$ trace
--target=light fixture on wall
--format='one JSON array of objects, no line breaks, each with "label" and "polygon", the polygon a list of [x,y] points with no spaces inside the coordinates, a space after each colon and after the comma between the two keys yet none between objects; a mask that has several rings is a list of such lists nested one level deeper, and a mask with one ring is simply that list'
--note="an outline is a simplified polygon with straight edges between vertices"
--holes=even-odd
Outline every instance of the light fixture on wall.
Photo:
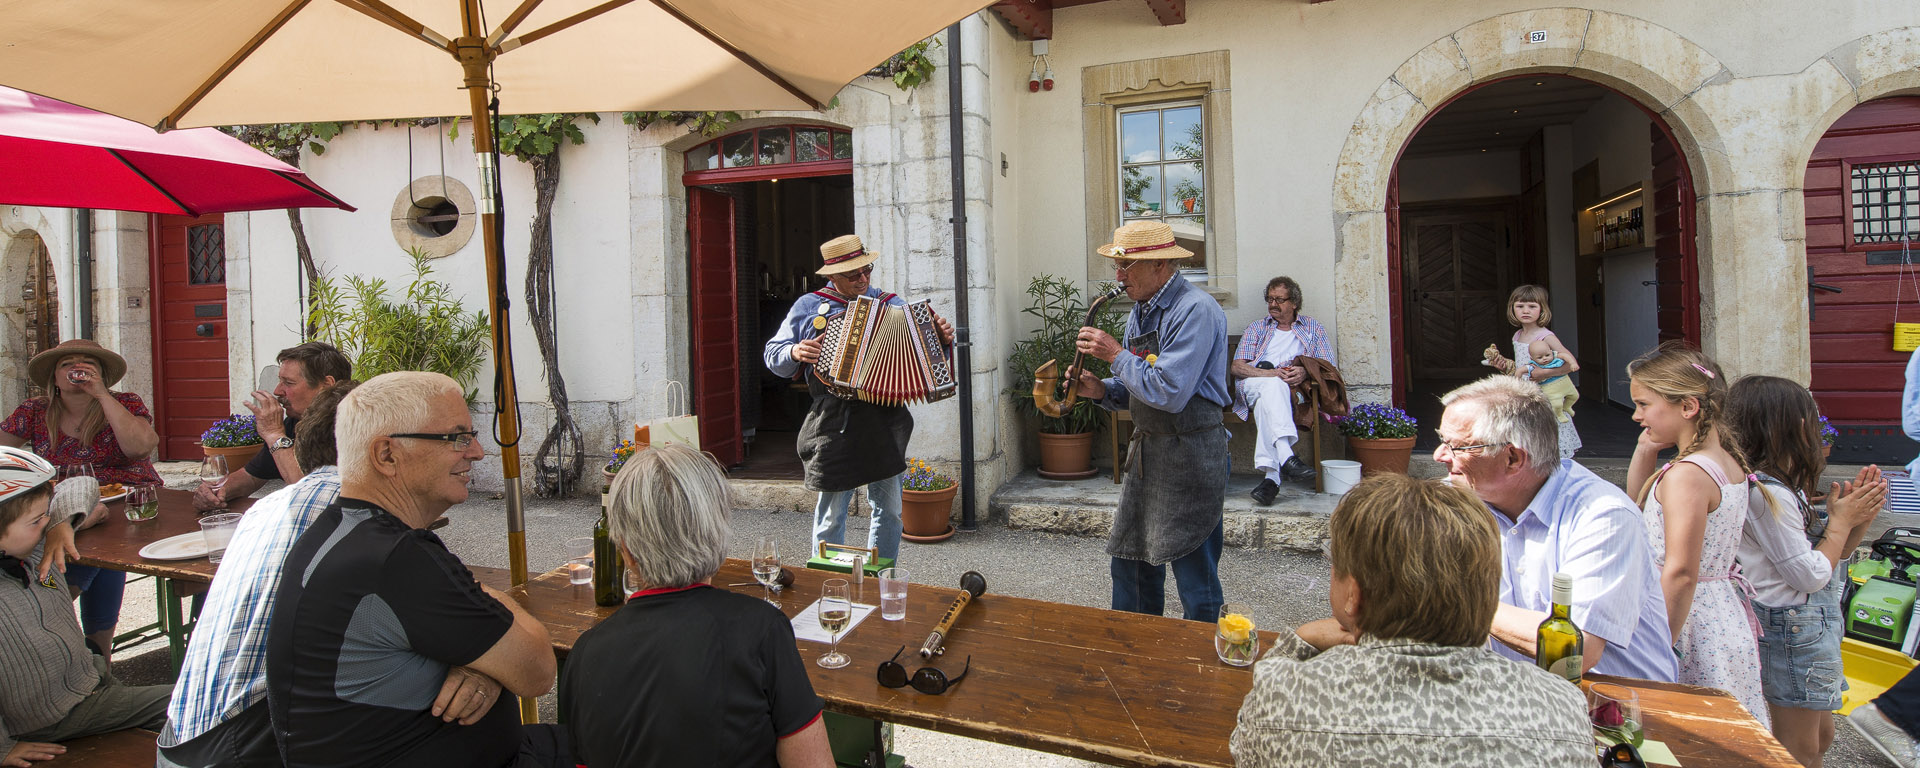
[{"label": "light fixture on wall", "polygon": [[1030,92],[1038,92],[1042,85],[1039,74],[1040,59],[1035,56],[1030,72],[1028,87]]},{"label": "light fixture on wall", "polygon": [[1042,86],[1044,90],[1051,91],[1054,87],[1055,79],[1051,68],[1050,59],[1043,56],[1042,60],[1044,64],[1044,73],[1042,76]]}]

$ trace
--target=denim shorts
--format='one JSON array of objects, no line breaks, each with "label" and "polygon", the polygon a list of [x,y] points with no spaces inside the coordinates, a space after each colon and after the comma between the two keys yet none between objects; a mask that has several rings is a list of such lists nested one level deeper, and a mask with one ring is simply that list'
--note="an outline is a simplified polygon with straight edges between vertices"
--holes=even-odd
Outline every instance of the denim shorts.
[{"label": "denim shorts", "polygon": [[1752,604],[1762,629],[1759,647],[1764,695],[1767,703],[1776,706],[1831,711],[1841,708],[1842,692],[1848,687],[1842,669],[1840,645],[1844,612],[1839,603],[1841,583],[1846,577],[1843,571],[1837,571],[1829,587],[1811,595],[1805,605],[1776,608]]}]

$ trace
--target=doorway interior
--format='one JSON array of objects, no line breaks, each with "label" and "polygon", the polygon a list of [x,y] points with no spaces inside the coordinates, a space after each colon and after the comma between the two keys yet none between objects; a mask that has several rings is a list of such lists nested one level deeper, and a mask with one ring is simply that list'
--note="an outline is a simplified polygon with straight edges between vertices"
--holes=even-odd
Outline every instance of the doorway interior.
[{"label": "doorway interior", "polygon": [[1419,447],[1431,449],[1445,391],[1493,372],[1479,362],[1489,345],[1511,358],[1515,353],[1506,302],[1514,286],[1530,283],[1548,287],[1553,315],[1550,327],[1582,366],[1574,381],[1582,395],[1574,413],[1586,457],[1629,457],[1639,430],[1631,421],[1624,365],[1665,338],[1698,339],[1691,182],[1666,127],[1636,103],[1604,86],[1569,76],[1530,75],[1489,82],[1457,96],[1429,117],[1408,143],[1395,167],[1389,210],[1390,279],[1397,292],[1395,395],[1422,426]]}]

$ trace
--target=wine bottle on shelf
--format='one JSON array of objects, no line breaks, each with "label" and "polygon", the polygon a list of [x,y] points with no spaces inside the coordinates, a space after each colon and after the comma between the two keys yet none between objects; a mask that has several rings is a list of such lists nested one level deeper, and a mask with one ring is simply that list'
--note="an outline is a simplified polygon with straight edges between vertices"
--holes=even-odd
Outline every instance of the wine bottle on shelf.
[{"label": "wine bottle on shelf", "polygon": [[622,605],[627,597],[624,591],[624,563],[618,548],[610,537],[607,505],[603,494],[602,511],[594,529],[593,585],[596,605],[615,606]]},{"label": "wine bottle on shelf", "polygon": [[1541,668],[1577,684],[1582,679],[1583,653],[1583,634],[1571,618],[1572,580],[1567,573],[1555,573],[1552,580],[1552,608],[1549,617],[1540,624],[1537,630],[1536,662]]}]

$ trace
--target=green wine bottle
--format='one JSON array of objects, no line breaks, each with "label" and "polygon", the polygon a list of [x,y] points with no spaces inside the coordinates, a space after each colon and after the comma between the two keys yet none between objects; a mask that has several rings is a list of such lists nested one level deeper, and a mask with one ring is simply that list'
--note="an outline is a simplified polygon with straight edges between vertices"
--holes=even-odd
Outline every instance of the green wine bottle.
[{"label": "green wine bottle", "polygon": [[1541,668],[1577,684],[1582,679],[1583,653],[1583,634],[1571,618],[1572,586],[1571,576],[1565,573],[1555,573],[1552,580],[1552,607],[1550,616],[1540,624],[1537,631],[1536,661]]},{"label": "green wine bottle", "polygon": [[596,605],[615,606],[622,605],[627,597],[624,591],[624,563],[618,548],[610,537],[607,503],[603,494],[602,512],[594,529],[593,585]]}]

